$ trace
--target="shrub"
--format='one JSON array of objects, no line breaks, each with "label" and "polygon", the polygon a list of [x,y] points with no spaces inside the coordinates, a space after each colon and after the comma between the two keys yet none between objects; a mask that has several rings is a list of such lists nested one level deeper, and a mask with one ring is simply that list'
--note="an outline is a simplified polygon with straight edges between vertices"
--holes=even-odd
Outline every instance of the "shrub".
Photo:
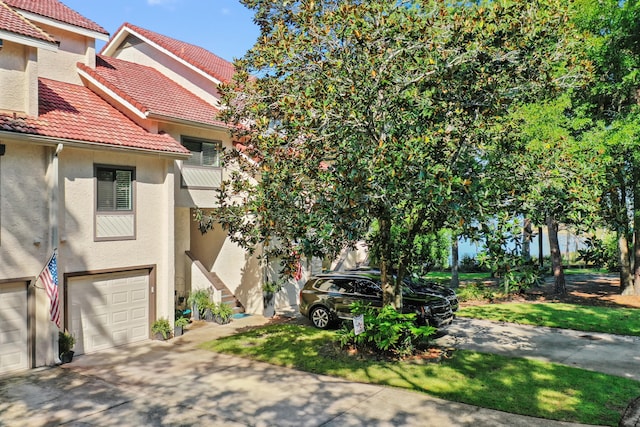
[{"label": "shrub", "polygon": [[459,301],[464,302],[468,301],[481,300],[488,300],[490,301],[494,299],[495,295],[492,289],[489,288],[480,282],[476,282],[463,286],[459,287],[456,291],[457,296]]},{"label": "shrub", "polygon": [[364,332],[356,335],[351,322],[344,322],[344,327],[336,334],[341,347],[354,347],[360,351],[371,351],[377,354],[387,356],[403,357],[414,353],[417,345],[424,342],[437,330],[430,326],[417,326],[415,313],[403,314],[398,312],[391,306],[386,306],[381,309],[376,309],[362,303],[358,302],[351,305],[351,311],[354,316],[363,315],[364,319]]}]

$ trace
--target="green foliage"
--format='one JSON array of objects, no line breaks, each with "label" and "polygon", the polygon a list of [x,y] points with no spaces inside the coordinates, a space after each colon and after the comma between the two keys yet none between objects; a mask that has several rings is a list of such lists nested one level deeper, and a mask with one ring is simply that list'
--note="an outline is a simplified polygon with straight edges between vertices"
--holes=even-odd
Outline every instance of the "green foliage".
[{"label": "green foliage", "polygon": [[233,311],[232,307],[228,304],[224,303],[218,303],[213,306],[212,312],[214,316],[219,322],[224,324],[229,322],[233,315]]},{"label": "green foliage", "polygon": [[352,324],[345,322],[342,329],[338,333],[337,338],[343,348],[352,346],[361,351],[372,351],[379,354],[401,357],[413,354],[417,345],[423,342],[437,330],[430,326],[417,326],[416,321],[416,314],[412,313],[406,314],[399,313],[396,309],[389,305],[385,306],[381,309],[376,309],[359,302],[351,304],[351,312],[354,316],[363,315],[364,319],[364,332],[356,335]]},{"label": "green foliage", "polygon": [[459,265],[459,271],[462,273],[470,273],[487,272],[488,270],[481,265],[474,256],[464,255],[462,259],[460,260]]},{"label": "green foliage", "polygon": [[[400,264],[403,257],[406,265],[407,274],[413,274],[423,275],[435,268],[443,268],[447,266],[451,243],[451,234],[449,230],[443,229],[435,233],[421,234],[415,235],[412,242],[408,242],[405,240],[409,234],[404,226],[397,225],[392,225],[390,234],[391,260],[391,265],[396,266]],[[372,243],[379,239],[379,228],[375,222],[372,225],[372,230],[367,239],[370,244],[371,249],[369,255],[371,265],[379,265],[381,257],[379,245]]]},{"label": "green foliage", "polygon": [[152,323],[151,328],[152,333],[155,334],[160,333],[166,341],[171,335],[171,326],[168,319],[164,318],[160,318]]},{"label": "green foliage", "polygon": [[[243,151],[227,151],[224,162],[233,171],[221,186],[217,209],[195,217],[206,231],[218,222],[236,243],[252,251],[261,243],[266,260],[284,259],[283,275],[292,274],[296,254],[320,257],[333,256],[363,239],[377,222],[378,234],[368,244],[378,255],[386,304],[401,305],[400,281],[410,267],[417,236],[429,236],[441,229],[466,227],[481,211],[481,200],[494,195],[486,190],[486,146],[495,142],[490,130],[514,105],[555,94],[577,84],[572,27],[565,4],[554,0],[533,1],[432,2],[426,7],[416,1],[360,0],[300,2],[243,0],[243,4],[253,11],[261,33],[252,49],[235,64],[237,71],[233,82],[221,88],[224,104],[223,115],[237,141],[243,142]],[[398,279],[391,285],[390,272],[396,272]],[[392,239],[392,229],[404,234]]]},{"label": "green foliage", "polygon": [[601,239],[595,236],[586,239],[584,243],[586,247],[583,249],[578,249],[579,256],[578,260],[584,261],[587,265],[591,265],[595,267],[603,267],[609,272],[619,271],[619,264],[617,240],[615,236],[610,234]]},{"label": "green foliage", "polygon": [[75,338],[72,334],[67,331],[59,331],[59,338],[58,342],[59,348],[59,354],[61,355],[68,352],[72,349],[75,344]]},{"label": "green foliage", "polygon": [[522,253],[521,224],[517,219],[512,220],[508,215],[498,217],[493,223],[480,224],[481,234],[484,238],[483,246],[485,249],[478,254],[478,261],[481,266],[487,269],[500,279],[505,294],[519,293],[535,285],[539,285],[542,281],[542,275],[538,268]]},{"label": "green foliage", "polygon": [[187,318],[181,317],[175,320],[175,326],[178,327],[185,327],[189,325],[189,321]]},{"label": "green foliage", "polygon": [[480,301],[484,300],[491,301],[495,298],[495,292],[491,288],[486,286],[480,282],[476,282],[468,284],[459,287],[456,291],[457,296],[459,301],[463,302],[470,301]]},{"label": "green foliage", "polygon": [[200,289],[195,291],[190,294],[187,300],[187,304],[191,307],[195,305],[201,317],[202,315],[203,317],[205,309],[210,308],[211,303],[209,290],[204,289]]}]

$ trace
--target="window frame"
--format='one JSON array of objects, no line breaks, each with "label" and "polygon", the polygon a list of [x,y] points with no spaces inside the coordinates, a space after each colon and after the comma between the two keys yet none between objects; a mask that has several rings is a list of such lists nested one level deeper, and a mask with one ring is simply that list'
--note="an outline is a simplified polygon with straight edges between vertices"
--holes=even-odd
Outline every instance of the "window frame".
[{"label": "window frame", "polygon": [[[137,228],[136,189],[137,185],[136,174],[136,168],[132,166],[104,164],[94,164],[94,173],[93,177],[94,183],[94,191],[93,195],[94,207],[94,241],[136,240]],[[98,237],[98,222],[101,215],[107,217],[132,217],[132,233],[128,234],[102,237]],[[113,201],[115,209],[105,209],[100,207],[99,198],[99,173],[102,171],[110,171],[114,173],[114,180],[112,181],[114,186]],[[117,180],[115,175],[119,171],[130,172],[129,202],[130,204],[130,209],[117,209],[117,188],[115,188]]]},{"label": "window frame", "polygon": [[[222,141],[218,140],[211,140],[203,138],[192,137],[183,135],[181,138],[181,144],[186,148],[192,153],[203,153],[203,144],[207,144],[211,145],[215,147],[216,157],[216,164],[208,165],[210,164],[202,164],[202,158],[199,164],[195,163],[189,163],[191,158],[183,161],[183,166],[191,167],[212,168],[212,169],[221,168],[221,163]],[[200,150],[198,151],[191,150],[186,144],[200,144]]]}]

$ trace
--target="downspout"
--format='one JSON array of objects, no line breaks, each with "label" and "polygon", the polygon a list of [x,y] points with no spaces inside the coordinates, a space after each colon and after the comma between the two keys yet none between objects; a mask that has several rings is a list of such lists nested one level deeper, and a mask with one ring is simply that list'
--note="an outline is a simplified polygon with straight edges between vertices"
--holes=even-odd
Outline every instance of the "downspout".
[{"label": "downspout", "polygon": [[[60,198],[59,171],[59,155],[64,147],[60,142],[57,146],[53,156],[52,163],[53,184],[50,199],[49,217],[51,230],[51,239],[49,247],[49,253],[57,252],[59,241],[59,202]],[[58,327],[50,328],[51,332],[52,347],[54,352],[54,364],[62,364],[59,358]],[[63,308],[64,301],[61,300],[63,293],[60,288],[59,271],[59,256],[58,258],[58,288],[59,302]],[[53,321],[50,323],[56,325]]]}]

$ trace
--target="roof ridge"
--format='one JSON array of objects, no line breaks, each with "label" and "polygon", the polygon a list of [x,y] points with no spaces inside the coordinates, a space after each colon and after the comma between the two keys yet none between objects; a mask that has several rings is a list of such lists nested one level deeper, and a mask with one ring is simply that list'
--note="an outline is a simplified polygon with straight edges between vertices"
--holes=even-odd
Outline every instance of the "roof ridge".
[{"label": "roof ridge", "polygon": [[[4,1],[0,0],[0,7],[4,8],[15,17],[20,20],[26,25],[34,31],[38,33],[41,37],[31,37],[47,41],[53,44],[57,44],[57,40],[53,36],[49,34],[39,27],[34,24],[19,13],[18,13],[8,4]],[[29,35],[10,30],[9,28],[4,30],[14,34],[18,34],[29,37]]]},{"label": "roof ridge", "polygon": [[126,22],[118,29],[118,32],[125,28],[133,31],[148,39],[152,42],[196,68],[222,82],[229,82],[235,72],[235,68],[232,62],[228,61],[203,47],[187,42]]},{"label": "roof ridge", "polygon": [[31,13],[63,23],[107,35],[110,34],[104,28],[92,20],[86,17],[58,0],[2,0],[11,8]]}]

